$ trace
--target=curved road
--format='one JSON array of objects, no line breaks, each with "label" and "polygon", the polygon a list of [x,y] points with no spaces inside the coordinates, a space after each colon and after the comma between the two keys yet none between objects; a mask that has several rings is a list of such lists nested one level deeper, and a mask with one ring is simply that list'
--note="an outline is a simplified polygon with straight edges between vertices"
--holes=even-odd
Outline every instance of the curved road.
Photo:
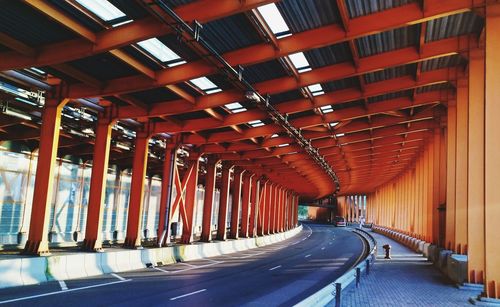
[{"label": "curved road", "polygon": [[4,289],[0,289],[0,305],[25,306],[161,306],[169,305],[176,306],[290,306],[300,301],[323,287],[351,268],[364,251],[364,243],[358,236],[344,228],[336,228],[330,225],[304,224],[303,231],[292,238],[272,245],[227,255],[159,267],[62,282],[52,282],[39,285]]}]

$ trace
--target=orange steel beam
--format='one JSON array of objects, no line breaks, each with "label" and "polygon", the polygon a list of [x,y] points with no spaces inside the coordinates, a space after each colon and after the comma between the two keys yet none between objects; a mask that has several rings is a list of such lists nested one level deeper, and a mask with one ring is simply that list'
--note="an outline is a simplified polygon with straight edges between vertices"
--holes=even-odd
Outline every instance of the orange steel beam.
[{"label": "orange steel beam", "polygon": [[[409,76],[368,84],[364,93],[355,88],[351,88],[328,93],[324,95],[314,97],[315,107],[352,101],[398,91],[445,82],[454,78],[453,75],[454,69],[442,69],[423,73],[420,81],[416,82]],[[212,106],[206,105],[202,107],[197,104],[194,108],[191,106],[187,107],[178,101],[174,101],[152,105],[149,111],[143,110],[139,110],[133,107],[122,107],[118,109],[117,118],[132,118],[146,116],[157,116],[188,112],[195,110],[202,110],[211,107],[220,106],[220,100],[212,100]],[[265,119],[265,114],[259,110],[249,110],[251,111],[228,115],[221,125],[220,121],[213,119],[203,119],[190,121],[189,127],[199,126],[208,129],[218,128],[225,125],[228,126],[235,124],[245,123],[250,120]],[[304,111],[312,109],[309,99],[299,99],[282,103],[277,106],[278,110],[282,113],[290,113]],[[325,121],[329,122],[342,120],[336,117],[336,112],[332,112],[324,115]],[[156,123],[158,132],[166,132],[173,128],[166,124],[160,123]],[[371,106],[367,108],[370,110]]]},{"label": "orange steel beam", "polygon": [[[350,32],[345,32],[341,26],[335,24],[302,32],[279,40],[279,51],[267,43],[252,46],[229,52],[223,55],[226,61],[231,65],[249,65],[267,61],[294,53],[342,42],[379,32],[404,26],[423,22],[448,15],[468,11],[473,7],[473,0],[434,0],[429,2],[428,11],[422,12],[417,3],[411,3],[406,5],[353,19],[350,23]],[[84,86],[76,85],[70,91],[70,97],[90,97],[106,95],[123,91],[136,91],[153,87],[163,84],[171,84],[214,73],[218,69],[202,61],[198,61],[172,68],[166,69],[157,73],[157,79],[153,81],[135,76],[127,80],[123,79],[110,81],[107,87],[101,91],[97,92],[93,89],[88,89]],[[129,86],[124,86],[122,82],[128,82]],[[130,88],[130,84],[134,84],[134,89]]]},{"label": "orange steel beam", "polygon": [[[30,57],[19,54],[15,52],[5,52],[0,54],[0,70],[18,69],[30,67],[35,67],[46,66],[70,61],[106,52],[154,37],[158,37],[171,33],[171,29],[151,16],[122,26],[105,30],[99,33],[94,33],[95,37],[95,43],[86,38],[80,39],[75,39],[46,45],[38,48],[38,53],[36,57]],[[275,0],[253,0],[242,2],[238,0],[228,0],[213,2],[206,0],[202,0],[177,7],[174,11],[185,20],[197,20],[203,23],[218,19],[255,8],[262,5],[277,1]],[[43,1],[30,0],[30,4],[43,10],[48,4],[43,3]],[[92,34],[88,33],[89,38],[92,38]],[[77,29],[78,23],[73,26]],[[205,9],[209,5],[211,9]],[[47,7],[47,13],[51,13]],[[70,21],[70,23],[75,23],[75,21]]]},{"label": "orange steel beam", "polygon": [[217,240],[226,240],[226,234],[227,214],[229,198],[230,182],[230,176],[231,166],[226,162],[222,162],[222,172],[221,185],[220,200],[218,216],[218,221]]}]

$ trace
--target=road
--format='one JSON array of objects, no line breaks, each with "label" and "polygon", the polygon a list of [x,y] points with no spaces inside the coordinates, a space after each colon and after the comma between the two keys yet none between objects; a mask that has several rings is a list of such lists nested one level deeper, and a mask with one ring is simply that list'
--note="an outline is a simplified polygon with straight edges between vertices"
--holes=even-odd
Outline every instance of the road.
[{"label": "road", "polygon": [[36,285],[4,289],[0,289],[0,305],[13,306],[185,306],[289,306],[298,302],[320,289],[352,267],[364,251],[364,243],[358,236],[344,228],[336,228],[330,225],[304,224],[304,230],[292,238],[272,245],[227,255],[152,268],[75,280],[57,281]]}]

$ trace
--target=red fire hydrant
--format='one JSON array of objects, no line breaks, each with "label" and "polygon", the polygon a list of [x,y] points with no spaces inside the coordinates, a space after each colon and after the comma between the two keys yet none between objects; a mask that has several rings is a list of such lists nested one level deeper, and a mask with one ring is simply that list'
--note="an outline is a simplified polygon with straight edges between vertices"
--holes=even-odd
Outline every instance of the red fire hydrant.
[{"label": "red fire hydrant", "polygon": [[390,252],[391,246],[389,244],[385,244],[384,246],[383,244],[383,247],[385,251],[385,258],[383,259],[391,259]]}]

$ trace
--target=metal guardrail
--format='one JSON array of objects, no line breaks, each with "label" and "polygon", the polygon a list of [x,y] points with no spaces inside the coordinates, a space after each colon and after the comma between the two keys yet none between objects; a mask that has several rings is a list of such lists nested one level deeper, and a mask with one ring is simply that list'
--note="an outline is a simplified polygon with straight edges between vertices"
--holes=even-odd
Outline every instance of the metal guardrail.
[{"label": "metal guardrail", "polygon": [[353,232],[360,236],[369,246],[369,250],[361,260],[351,269],[338,278],[333,282],[307,298],[295,305],[297,307],[322,306],[331,306],[340,307],[342,299],[342,291],[350,286],[355,281],[356,287],[359,287],[361,283],[361,278],[364,274],[369,275],[375,261],[377,253],[377,242],[368,232],[358,228],[354,228]]}]

